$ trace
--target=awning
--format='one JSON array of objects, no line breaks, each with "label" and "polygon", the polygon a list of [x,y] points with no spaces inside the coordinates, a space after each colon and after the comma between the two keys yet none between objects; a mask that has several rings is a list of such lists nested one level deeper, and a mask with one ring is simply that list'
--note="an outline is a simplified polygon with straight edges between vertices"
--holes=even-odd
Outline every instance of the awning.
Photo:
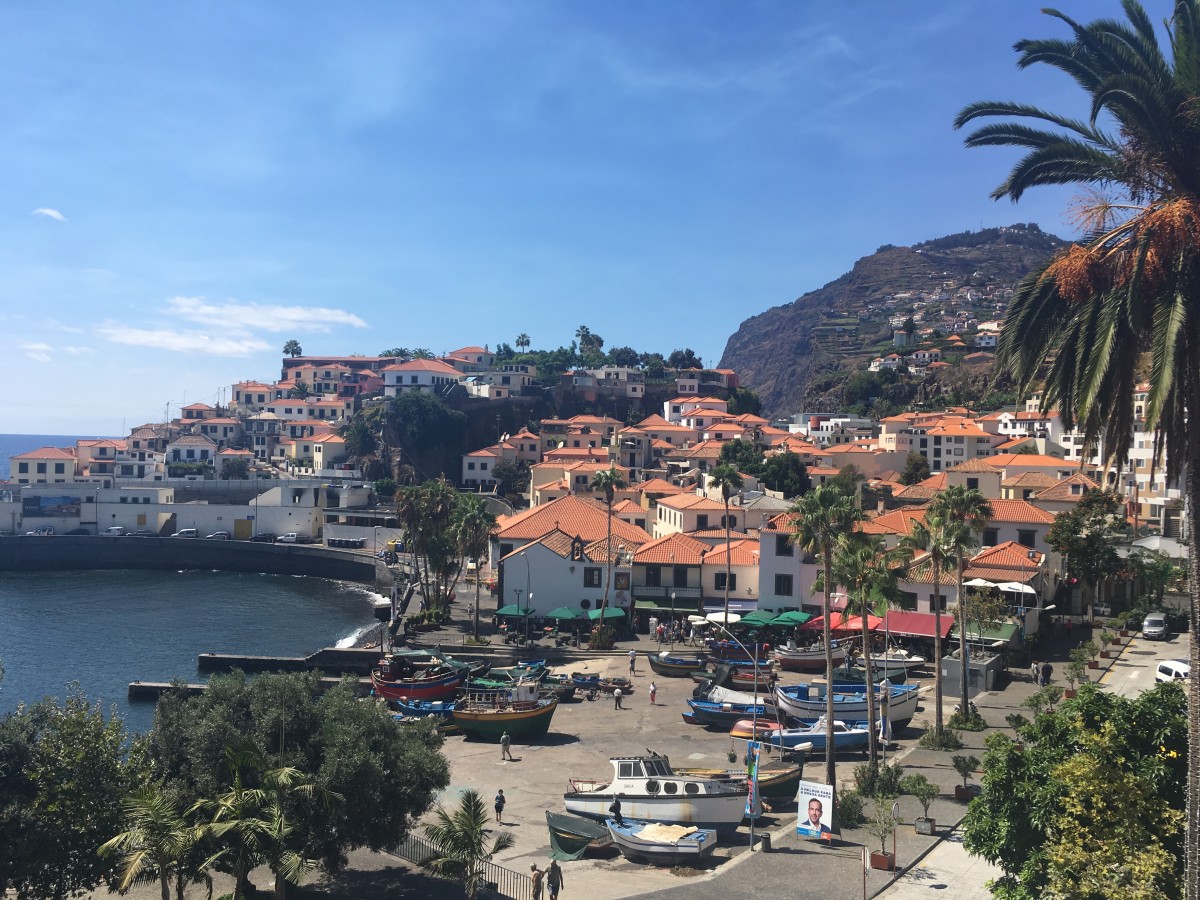
[{"label": "awning", "polygon": [[[1015,648],[1020,645],[1020,626],[1012,623],[1005,623],[984,630],[982,636],[979,635],[978,628],[969,623],[966,632],[967,640],[971,642],[989,644],[1000,642],[1006,643]],[[953,632],[957,636],[957,628]]]},{"label": "awning", "polygon": [[498,609],[496,615],[501,616],[524,617],[529,615],[534,611],[530,608],[523,608],[513,604],[502,607]]},{"label": "awning", "polygon": [[1007,582],[996,585],[1001,592],[1012,592],[1024,594],[1029,594],[1033,595],[1037,593],[1035,589],[1025,584],[1014,582]]},{"label": "awning", "polygon": [[802,625],[813,618],[812,614],[795,610],[791,610],[778,615],[773,621],[773,625],[787,625],[791,626]]},{"label": "awning", "polygon": [[[890,610],[885,617],[885,628],[893,636],[930,639],[934,637],[937,618],[933,613],[924,613],[908,611]],[[946,639],[954,625],[954,616],[947,613],[941,616],[941,638]]]},{"label": "awning", "polygon": [[674,606],[659,600],[635,600],[635,609],[639,611],[684,614],[694,613],[698,607],[695,599],[676,601]]},{"label": "awning", "polygon": [[749,626],[765,626],[774,624],[776,618],[774,614],[761,610],[757,610],[742,617],[741,624]]},{"label": "awning", "polygon": [[723,625],[736,624],[741,620],[741,616],[731,610],[728,615],[722,610],[709,613],[706,616],[707,621]]},{"label": "awning", "polygon": [[545,618],[560,620],[572,620],[580,617],[580,612],[569,607],[559,607],[545,614]]},{"label": "awning", "polygon": [[996,583],[987,580],[982,578],[973,578],[963,582],[964,587],[973,587],[977,588],[984,587],[984,588],[997,587]]},{"label": "awning", "polygon": [[603,610],[599,608],[591,610],[587,613],[588,620],[600,620],[602,612],[604,619],[624,618],[626,614],[622,609],[610,606]]},{"label": "awning", "polygon": [[[861,633],[863,624],[862,616],[855,616],[845,621],[844,625],[839,630],[846,630]],[[883,618],[868,614],[867,621],[867,631],[877,631],[884,622]]]},{"label": "awning", "polygon": [[[745,614],[757,610],[758,606],[758,601],[754,599],[736,599],[731,597],[729,601],[729,609],[731,613]],[[724,612],[725,606],[723,599],[705,599],[703,612],[706,614],[714,612]]]}]

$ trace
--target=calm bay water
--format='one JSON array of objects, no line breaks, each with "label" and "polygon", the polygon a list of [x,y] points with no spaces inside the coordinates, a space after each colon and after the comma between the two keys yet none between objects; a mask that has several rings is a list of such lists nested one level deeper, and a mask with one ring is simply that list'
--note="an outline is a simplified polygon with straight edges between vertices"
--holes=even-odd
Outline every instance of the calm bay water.
[{"label": "calm bay water", "polygon": [[0,480],[7,480],[11,477],[9,460],[11,456],[47,447],[65,448],[73,447],[76,441],[82,439],[87,436],[61,435],[0,434]]},{"label": "calm bay water", "polygon": [[6,671],[0,687],[0,713],[48,695],[62,698],[71,681],[78,681],[91,700],[116,705],[131,730],[143,731],[153,723],[153,704],[128,704],[127,688],[130,681],[168,681],[176,677],[197,682],[196,659],[201,651],[295,656],[347,641],[373,625],[371,600],[375,596],[364,587],[314,578],[201,571],[162,572],[96,571],[61,573],[0,574],[0,658]]}]

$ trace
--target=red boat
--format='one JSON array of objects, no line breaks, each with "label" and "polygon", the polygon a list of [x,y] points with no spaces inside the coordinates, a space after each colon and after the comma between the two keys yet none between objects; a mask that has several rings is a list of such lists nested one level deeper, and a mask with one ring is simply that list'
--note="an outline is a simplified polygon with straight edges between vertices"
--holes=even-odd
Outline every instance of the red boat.
[{"label": "red boat", "polygon": [[385,660],[371,674],[372,685],[376,694],[389,700],[405,698],[410,701],[435,701],[452,699],[465,683],[469,675],[469,669],[452,669],[439,666],[401,678],[399,667]]}]

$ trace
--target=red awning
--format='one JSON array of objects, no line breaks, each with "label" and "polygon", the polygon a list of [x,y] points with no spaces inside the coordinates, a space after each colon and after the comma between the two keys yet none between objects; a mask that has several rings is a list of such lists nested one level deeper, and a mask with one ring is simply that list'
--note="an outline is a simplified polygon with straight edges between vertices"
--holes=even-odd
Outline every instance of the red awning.
[{"label": "red awning", "polygon": [[[936,618],[934,614],[905,611],[891,610],[886,615],[886,627],[890,634],[903,637],[924,638],[930,639],[934,638]],[[954,625],[954,616],[947,613],[941,616],[942,638],[945,639]]]},{"label": "red awning", "polygon": [[[848,619],[843,612],[832,612],[830,618],[830,632],[841,632],[856,629],[861,632],[861,620],[857,617]],[[823,630],[823,616],[818,616],[801,626],[805,630]],[[871,621],[883,621],[871,617]]]},{"label": "red awning", "polygon": [[[845,630],[857,633],[861,633],[862,629],[862,616],[856,616],[849,619],[843,624],[839,630]],[[884,624],[884,619],[872,615],[868,615],[867,624],[868,631],[874,631]]]}]

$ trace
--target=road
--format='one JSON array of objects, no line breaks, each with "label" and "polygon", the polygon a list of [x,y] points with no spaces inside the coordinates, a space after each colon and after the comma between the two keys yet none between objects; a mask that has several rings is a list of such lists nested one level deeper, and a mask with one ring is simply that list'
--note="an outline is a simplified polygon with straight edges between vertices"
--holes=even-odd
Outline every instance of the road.
[{"label": "road", "polygon": [[1168,659],[1187,658],[1189,651],[1189,634],[1173,634],[1166,641],[1148,640],[1140,636],[1134,638],[1114,664],[1100,679],[1100,684],[1113,693],[1132,699],[1155,685],[1155,672],[1159,662]]}]

